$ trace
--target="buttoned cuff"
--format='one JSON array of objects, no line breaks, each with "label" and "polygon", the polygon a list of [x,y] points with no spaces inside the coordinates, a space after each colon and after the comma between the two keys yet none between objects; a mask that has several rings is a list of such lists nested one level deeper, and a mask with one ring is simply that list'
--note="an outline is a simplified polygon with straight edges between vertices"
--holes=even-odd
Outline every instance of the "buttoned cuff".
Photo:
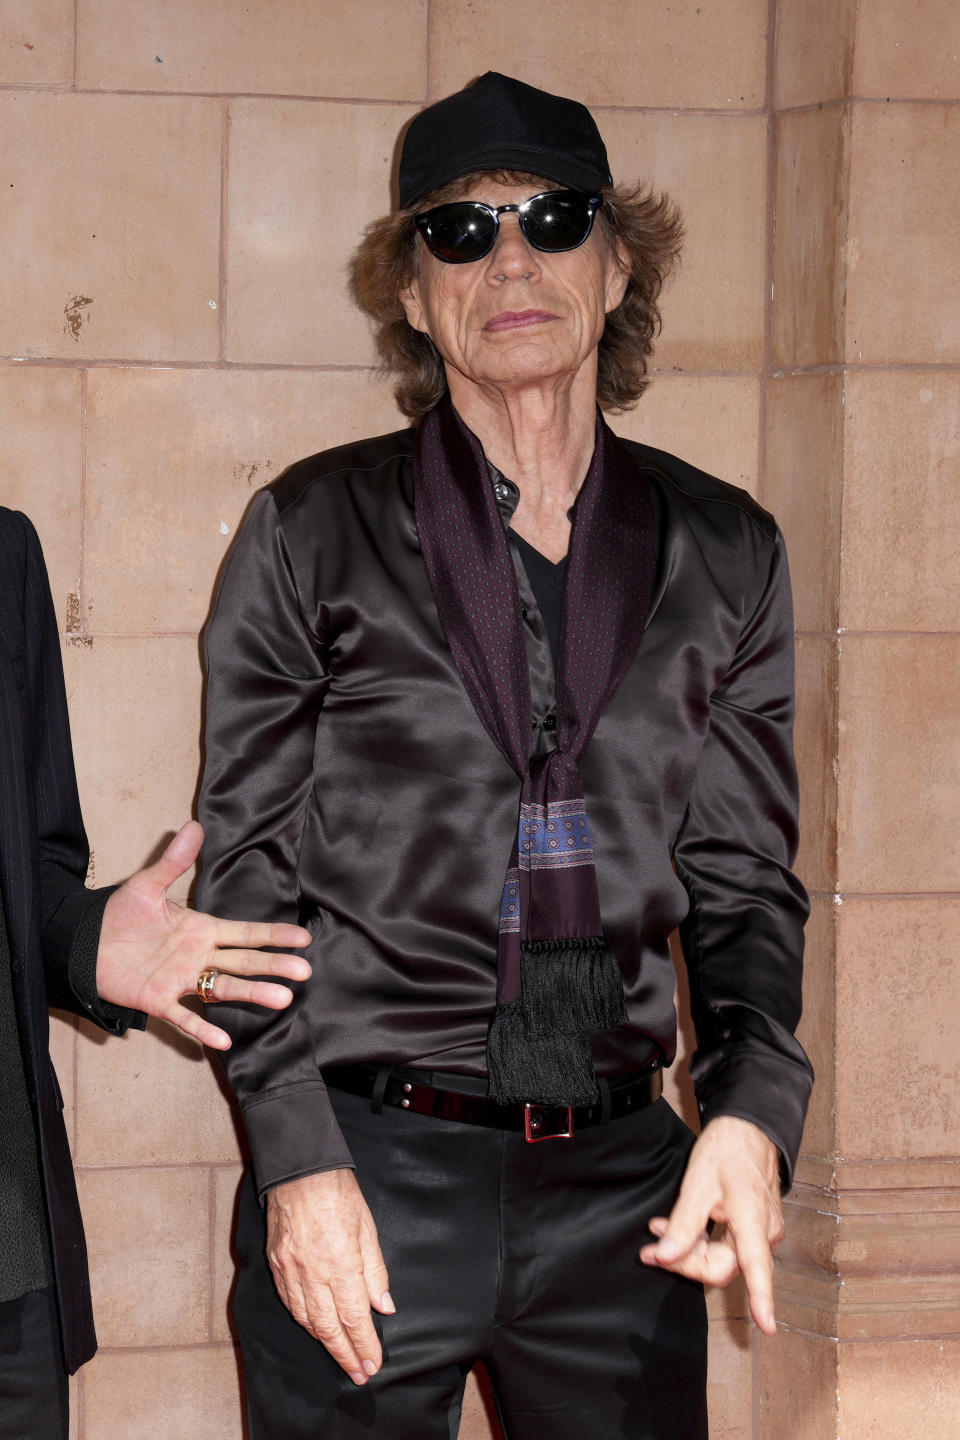
[{"label": "buttoned cuff", "polygon": [[69,956],[68,973],[70,989],[81,1008],[79,1012],[111,1034],[120,1035],[130,1028],[144,1030],[148,1018],[143,1012],[113,1005],[101,999],[96,990],[96,972],[99,941],[105,907],[117,886],[87,893],[91,899],[78,925]]},{"label": "buttoned cuff", "polygon": [[356,1168],[335,1116],[324,1083],[320,1079],[261,1092],[242,1103],[242,1113],[252,1155],[254,1170],[261,1204],[266,1191],[282,1183],[314,1173],[341,1168]]},{"label": "buttoned cuff", "polygon": [[807,1106],[813,1082],[812,1072],[783,1058],[754,1052],[730,1054],[697,1085],[698,1105],[702,1126],[724,1114],[749,1121],[765,1133],[778,1149],[781,1161],[781,1187],[784,1193],[790,1189],[801,1142]]}]

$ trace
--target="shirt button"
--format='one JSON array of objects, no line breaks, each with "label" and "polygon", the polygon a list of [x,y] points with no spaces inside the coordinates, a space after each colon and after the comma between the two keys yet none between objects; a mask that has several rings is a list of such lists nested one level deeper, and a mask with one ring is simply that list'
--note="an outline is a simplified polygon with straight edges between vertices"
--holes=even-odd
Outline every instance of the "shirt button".
[{"label": "shirt button", "polygon": [[520,612],[523,619],[526,619],[528,615],[528,610],[526,606],[521,606]]},{"label": "shirt button", "polygon": [[554,713],[550,713],[543,719],[543,726],[545,730],[552,731],[557,728],[557,718]]},{"label": "shirt button", "polygon": [[501,483],[497,483],[494,488],[496,497],[501,500],[507,499],[509,495],[509,491],[506,485]]}]

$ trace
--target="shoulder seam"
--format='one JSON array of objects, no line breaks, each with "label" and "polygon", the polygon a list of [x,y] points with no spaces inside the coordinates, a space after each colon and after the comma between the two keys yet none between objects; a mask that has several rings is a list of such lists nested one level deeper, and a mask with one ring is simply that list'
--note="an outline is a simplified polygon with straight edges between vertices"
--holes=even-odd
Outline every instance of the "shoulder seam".
[{"label": "shoulder seam", "polygon": [[289,473],[290,469],[309,465],[311,458],[321,461],[323,456],[330,452],[321,452],[316,456],[297,462],[263,488],[272,494],[278,512],[281,516],[290,508],[299,503],[316,484],[346,470],[356,475],[371,474],[393,463],[410,457],[410,452],[400,447],[396,447],[374,464],[360,465],[353,465],[346,463],[337,463],[319,468],[294,495],[281,502],[276,493],[277,488]]},{"label": "shoulder seam", "polygon": [[[769,539],[774,539],[778,529],[776,519],[748,492],[702,470],[679,457],[627,437],[617,437],[639,469],[646,469],[661,477],[670,487],[693,502],[725,505],[748,517],[756,528]],[[681,476],[657,461],[661,457],[674,462],[679,468],[693,471],[724,491],[741,493],[702,494],[686,485]]]},{"label": "shoulder seam", "polygon": [[779,534],[779,527],[774,517],[768,512],[748,493],[744,492],[747,503],[726,495],[701,495],[685,486],[677,477],[672,476],[660,467],[647,462],[641,462],[640,468],[651,470],[660,475],[674,488],[688,498],[699,503],[723,505],[736,510],[743,515],[768,539],[775,541]]}]

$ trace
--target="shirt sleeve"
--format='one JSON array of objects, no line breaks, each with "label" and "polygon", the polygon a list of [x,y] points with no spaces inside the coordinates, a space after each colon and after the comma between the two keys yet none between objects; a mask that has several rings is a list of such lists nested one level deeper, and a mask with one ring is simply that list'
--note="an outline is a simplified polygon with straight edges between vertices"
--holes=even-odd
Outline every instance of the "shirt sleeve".
[{"label": "shirt sleeve", "polygon": [[711,698],[708,730],[674,856],[677,873],[688,894],[691,908],[679,931],[690,976],[692,1014],[699,1043],[690,1068],[703,1124],[722,1114],[752,1121],[772,1139],[781,1153],[784,1183],[789,1186],[798,1152],[814,1072],[794,1033],[801,1011],[803,928],[809,909],[806,892],[791,870],[797,847],[797,787],[793,748],[793,624],[789,577],[782,538],[777,534],[770,568],[762,594],[743,624],[732,666]]},{"label": "shirt sleeve", "polygon": [[143,1029],[147,1018],[141,1012],[117,1007],[100,1000],[95,989],[96,960],[103,910],[113,889],[89,890],[85,884],[89,853],[78,796],[56,619],[40,542],[29,519],[19,515],[25,542],[24,636],[29,700],[32,710],[33,767],[31,772],[37,830],[40,936],[48,1003],[88,1018],[110,1033],[121,1034],[130,1027]]},{"label": "shirt sleeve", "polygon": [[[203,870],[197,891],[197,907],[230,919],[299,923],[300,902],[297,863],[306,809],[312,789],[316,727],[330,680],[322,660],[322,641],[306,619],[274,496],[267,490],[257,497],[234,546],[205,638],[207,681],[204,773],[198,813],[205,830]],[[316,973],[310,981],[293,985],[294,1000],[286,1010],[276,1012],[238,1004],[218,1004],[216,1020],[231,1035],[232,1047],[218,1056],[241,1105],[260,1193],[284,1181],[323,1170],[353,1166],[353,1162],[335,1118],[316,1062],[314,1038],[302,1004],[307,985],[323,984]]]}]

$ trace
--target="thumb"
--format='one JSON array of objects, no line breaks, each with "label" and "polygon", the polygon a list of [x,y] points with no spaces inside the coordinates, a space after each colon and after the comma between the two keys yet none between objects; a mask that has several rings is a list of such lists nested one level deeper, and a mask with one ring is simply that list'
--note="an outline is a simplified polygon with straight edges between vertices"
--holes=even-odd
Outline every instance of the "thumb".
[{"label": "thumb", "polygon": [[198,822],[190,820],[177,833],[154,864],[142,870],[136,878],[143,883],[154,885],[165,891],[191,867],[199,854],[204,838],[202,826]]}]

